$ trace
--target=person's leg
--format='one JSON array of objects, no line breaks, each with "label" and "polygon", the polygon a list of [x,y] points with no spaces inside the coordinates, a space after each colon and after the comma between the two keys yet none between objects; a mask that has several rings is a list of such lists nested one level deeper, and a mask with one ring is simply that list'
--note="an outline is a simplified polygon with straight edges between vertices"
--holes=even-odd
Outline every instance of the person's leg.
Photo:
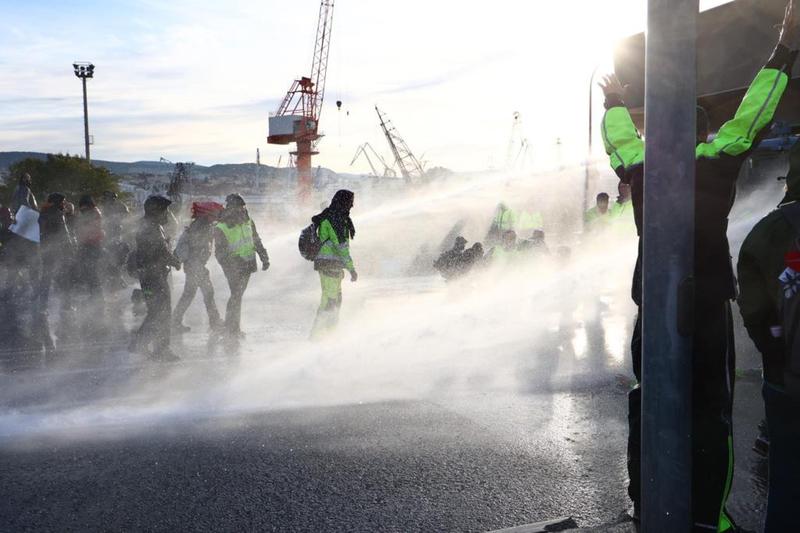
[{"label": "person's leg", "polygon": [[231,333],[240,333],[241,306],[244,292],[247,286],[249,279],[249,273],[238,269],[230,269],[226,274],[231,294],[226,309],[226,314],[225,323],[227,331]]},{"label": "person's leg", "polygon": [[321,289],[321,298],[319,306],[312,329],[311,338],[318,338],[331,330],[335,325],[338,320],[338,312],[341,305],[341,284],[344,274],[328,273],[320,271],[319,274]]},{"label": "person's leg", "polygon": [[140,286],[147,310],[146,315],[141,325],[135,334],[134,343],[135,347],[143,347],[147,350],[153,344],[156,327],[156,322],[159,316],[159,304],[157,298],[158,287],[153,275],[140,274]]},{"label": "person's leg", "polygon": [[220,323],[220,315],[215,302],[215,297],[213,285],[210,278],[210,274],[207,268],[204,266],[197,271],[197,279],[200,290],[201,290],[204,302],[209,319],[209,324],[212,329],[217,328]]},{"label": "person's leg", "polygon": [[628,418],[629,430],[628,439],[627,462],[629,479],[628,494],[634,505],[634,517],[639,518],[641,507],[641,393],[641,371],[642,337],[641,307],[638,312],[631,342],[632,361],[634,374],[637,380],[637,385],[628,393]]},{"label": "person's leg", "polygon": [[155,321],[154,324],[154,353],[157,355],[165,355],[170,350],[171,324],[171,298],[170,289],[167,278],[167,274],[158,275],[154,280],[153,293]]},{"label": "person's leg", "polygon": [[199,283],[197,272],[191,267],[185,265],[185,282],[183,291],[175,307],[172,320],[175,325],[181,327],[185,313],[196,295]]},{"label": "person's leg", "polygon": [[769,384],[765,383],[763,391],[770,444],[769,449],[769,487],[766,518],[764,533],[779,533],[796,530],[800,521],[797,508],[800,501],[800,454],[798,454],[798,442],[800,442],[800,401],[790,397],[784,391]]},{"label": "person's leg", "polygon": [[53,354],[55,347],[50,330],[49,321],[50,289],[53,282],[53,277],[51,267],[42,270],[39,282],[38,300],[35,305],[36,309],[33,315],[33,326],[35,334],[42,343],[47,354]]},{"label": "person's leg", "polygon": [[726,301],[697,302],[693,352],[693,408],[692,424],[693,472],[692,479],[693,501],[693,518],[696,531],[707,531],[711,528],[721,531],[729,531],[734,524],[727,515],[725,507],[731,486],[733,475],[732,409],[735,370],[735,358],[730,303]]}]

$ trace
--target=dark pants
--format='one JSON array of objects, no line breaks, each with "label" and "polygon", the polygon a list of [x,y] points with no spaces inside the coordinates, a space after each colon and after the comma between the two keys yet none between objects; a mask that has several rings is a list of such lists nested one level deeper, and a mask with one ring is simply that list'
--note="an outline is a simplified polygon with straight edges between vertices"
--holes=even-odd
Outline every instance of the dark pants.
[{"label": "dark pants", "polygon": [[141,287],[147,308],[147,314],[136,335],[137,345],[152,346],[152,354],[157,356],[169,349],[171,328],[171,300],[170,291],[167,279],[169,273],[165,272],[143,272],[139,275]]},{"label": "dark pants", "polygon": [[[696,307],[693,354],[692,451],[692,511],[696,531],[712,531],[708,527],[728,529],[729,518],[724,514],[724,506],[728,496],[733,473],[732,416],[733,389],[735,374],[735,358],[731,310],[729,301],[699,302]],[[641,508],[641,388],[638,384],[629,394],[629,435],[628,448],[629,494],[636,507]],[[633,371],[641,384],[642,340],[640,308],[632,340]]]},{"label": "dark pants", "polygon": [[800,441],[800,401],[791,398],[780,389],[766,383],[763,389],[769,437],[769,487],[765,533],[778,533],[796,531],[799,523],[797,515],[800,502]]},{"label": "dark pants", "polygon": [[76,264],[78,273],[78,278],[88,291],[91,296],[102,299],[103,294],[100,273],[102,255],[103,251],[100,245],[84,244],[80,246]]},{"label": "dark pants", "polygon": [[183,292],[177,304],[173,313],[173,319],[176,324],[182,323],[184,315],[195,296],[198,289],[202,290],[201,291],[211,327],[217,327],[221,321],[214,297],[214,290],[208,269],[203,265],[197,265],[185,264],[185,272],[186,278]]},{"label": "dark pants", "polygon": [[224,274],[227,280],[230,290],[230,296],[226,306],[225,327],[227,331],[235,333],[240,333],[241,311],[243,295],[248,285],[251,273],[248,269],[233,267],[223,268]]}]

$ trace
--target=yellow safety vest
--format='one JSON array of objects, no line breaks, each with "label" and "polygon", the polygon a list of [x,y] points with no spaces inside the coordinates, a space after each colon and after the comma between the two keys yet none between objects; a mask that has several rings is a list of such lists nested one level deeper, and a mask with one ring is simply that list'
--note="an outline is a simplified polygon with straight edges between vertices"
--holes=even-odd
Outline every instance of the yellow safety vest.
[{"label": "yellow safety vest", "polygon": [[246,259],[254,258],[256,253],[251,220],[248,220],[241,224],[231,227],[224,223],[217,223],[217,228],[219,228],[225,236],[228,243],[231,255]]}]

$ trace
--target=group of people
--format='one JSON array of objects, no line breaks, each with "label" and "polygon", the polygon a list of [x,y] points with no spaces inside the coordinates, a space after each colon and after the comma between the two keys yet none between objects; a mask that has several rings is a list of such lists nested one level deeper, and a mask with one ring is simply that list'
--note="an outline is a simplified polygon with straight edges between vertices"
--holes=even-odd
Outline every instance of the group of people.
[{"label": "group of people", "polygon": [[[17,352],[44,351],[49,360],[55,360],[67,345],[97,333],[78,328],[76,315],[105,316],[105,295],[110,287],[125,287],[123,272],[139,281],[133,295],[141,297],[147,313],[133,335],[128,349],[162,362],[179,359],[170,347],[172,334],[191,331],[183,322],[185,314],[199,289],[205,305],[210,333],[232,340],[243,338],[241,323],[242,300],[252,274],[270,267],[269,257],[241,195],[229,194],[224,205],[209,200],[191,204],[191,222],[180,234],[171,199],[156,194],[145,199],[142,217],[134,219],[114,193],[105,193],[99,207],[88,194],[80,197],[76,212],[64,193],[52,192],[40,206],[31,190],[32,178],[23,175],[8,207],[0,207],[0,293],[4,347]],[[313,261],[321,281],[322,297],[311,337],[320,337],[335,326],[342,300],[341,282],[347,270],[354,282],[358,277],[349,252],[349,241],[356,235],[350,214],[355,194],[345,190],[337,192],[329,206],[312,219],[321,246]],[[208,264],[213,252],[231,291],[223,318],[217,307]],[[182,269],[185,273],[183,292],[173,310],[169,272]],[[50,331],[51,294],[59,300],[56,339]],[[86,309],[79,309],[78,296],[82,294]],[[27,333],[23,333],[25,316],[29,316]]]},{"label": "group of people", "polygon": [[[23,173],[7,207],[0,206],[0,292],[4,303],[2,327],[11,349],[29,349],[31,344],[38,345],[50,354],[55,353],[55,344],[50,329],[48,315],[51,294],[58,293],[61,302],[58,338],[65,340],[76,337],[76,301],[81,296],[94,303],[102,302],[106,288],[124,286],[122,270],[128,250],[123,233],[129,209],[110,191],[104,192],[101,204],[105,217],[91,195],[80,195],[77,209],[62,193],[52,192],[40,206],[31,188],[32,177]],[[31,335],[22,335],[22,318],[28,318]]]},{"label": "group of people", "polygon": [[[738,171],[772,121],[789,81],[800,46],[800,34],[794,0],[789,1],[775,51],[751,84],[734,117],[720,127],[713,139],[709,139],[710,126],[707,112],[698,105],[695,175],[694,307],[692,311],[692,518],[695,531],[738,531],[726,507],[733,475],[732,415],[735,368],[731,301],[737,298],[737,288],[727,236],[728,217],[734,202]],[[769,437],[769,491],[765,529],[766,533],[797,531],[796,505],[800,502],[800,461],[795,450],[800,436],[800,397],[796,385],[800,347],[796,340],[800,308],[795,305],[798,291],[800,210],[800,158],[795,147],[786,195],[779,208],[757,224],[742,246],[738,264],[739,305],[748,333],[763,356],[766,419]],[[602,125],[603,139],[612,167],[622,182],[631,186],[634,217],[640,237],[643,233],[645,143],[637,130],[624,101],[624,87],[613,74],[602,81],[606,110]],[[641,383],[642,343],[642,238],[634,274],[632,296],[640,310],[632,340],[633,369],[639,383],[629,394],[629,435],[628,452],[629,494],[633,502],[633,518],[638,520],[642,500],[641,471],[641,394],[647,383]]]}]

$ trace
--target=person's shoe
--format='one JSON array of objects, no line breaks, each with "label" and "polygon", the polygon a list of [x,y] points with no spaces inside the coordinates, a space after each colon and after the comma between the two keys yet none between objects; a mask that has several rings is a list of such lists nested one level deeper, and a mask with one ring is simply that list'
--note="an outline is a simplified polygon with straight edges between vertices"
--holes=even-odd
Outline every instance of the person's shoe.
[{"label": "person's shoe", "polygon": [[173,332],[180,334],[185,333],[191,332],[191,328],[182,324],[183,323],[173,323],[172,328]]}]

